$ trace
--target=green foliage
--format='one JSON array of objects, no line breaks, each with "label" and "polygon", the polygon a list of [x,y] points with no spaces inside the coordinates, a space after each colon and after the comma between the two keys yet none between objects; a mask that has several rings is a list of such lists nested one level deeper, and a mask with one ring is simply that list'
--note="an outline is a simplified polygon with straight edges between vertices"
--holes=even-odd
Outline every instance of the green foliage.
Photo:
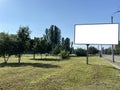
[{"label": "green foliage", "polygon": [[62,59],[66,59],[69,58],[69,52],[64,50],[61,50],[60,55]]},{"label": "green foliage", "polygon": [[70,47],[70,54],[73,54],[74,52],[73,42],[71,42]]},{"label": "green foliage", "polygon": [[40,39],[41,38],[35,37],[34,36],[33,45],[32,43],[33,48],[32,49],[35,53],[38,52],[39,52]]},{"label": "green foliage", "polygon": [[120,55],[120,47],[118,46],[116,46],[115,50],[115,54],[118,55]]},{"label": "green foliage", "polygon": [[17,34],[17,38],[20,45],[21,43],[20,49],[22,50],[18,53],[23,53],[23,52],[28,50],[30,48],[28,48],[30,45],[30,31],[28,26],[24,27],[23,25],[22,27],[20,26],[18,31]]},{"label": "green foliage", "polygon": [[16,49],[18,56],[17,54],[19,63],[20,63],[22,53],[28,50],[30,48],[28,48],[30,45],[30,41],[29,43],[30,37],[30,32],[29,27],[25,26],[27,27],[21,26],[23,27],[20,26],[18,31],[17,34],[17,49],[16,47],[17,51]]},{"label": "green foliage", "polygon": [[42,58],[42,54],[47,53],[48,48],[48,44],[45,38],[41,38],[35,37],[33,43],[33,48],[32,48],[34,53],[33,57],[34,55],[34,60],[35,58],[35,53],[40,53],[41,55],[41,60]]},{"label": "green foliage", "polygon": [[105,51],[102,51],[106,54],[111,54],[111,52],[112,52],[110,47],[103,50]]},{"label": "green foliage", "polygon": [[65,40],[65,50],[70,52],[70,39],[67,37]]},{"label": "green foliage", "polygon": [[[61,50],[65,50],[67,56],[68,52],[72,52],[73,48],[72,49],[73,43],[70,45],[70,39],[68,38],[64,39],[64,37],[61,42],[61,30],[55,25],[51,25],[49,29],[46,29],[45,34],[44,33],[43,37],[36,37],[33,39],[30,38],[30,35],[31,31],[30,31],[28,26],[24,27],[26,26],[20,26],[19,29],[15,35],[11,34],[1,33],[0,36],[0,56],[4,57],[5,59],[7,55],[7,59],[8,58],[12,55],[16,55],[18,57],[18,61],[20,64],[22,54],[27,53],[32,53],[33,51],[33,57],[35,60],[35,54],[37,53],[41,54],[41,56],[42,58],[42,54],[48,53],[51,54],[49,53],[56,55],[58,55],[59,54]],[[63,59],[64,57],[66,55],[63,55]]]},{"label": "green foliage", "polygon": [[55,25],[51,25],[49,29],[46,29],[45,34],[44,36],[47,41],[47,42],[49,45],[48,49],[50,53],[51,52],[52,52],[55,47],[57,46],[55,45],[60,45],[61,37],[61,33],[60,29],[56,26]]},{"label": "green foliage", "polygon": [[15,46],[14,48],[15,44],[13,37],[6,33],[2,32],[1,34],[0,32],[0,56],[4,58],[4,61],[6,64],[10,56],[14,54],[14,50]]},{"label": "green foliage", "polygon": [[17,31],[18,38],[20,41],[25,42],[30,39],[30,31],[28,26],[24,27],[25,26],[20,26],[18,32]]},{"label": "green foliage", "polygon": [[115,46],[115,54],[120,55],[120,40],[118,44],[118,45]]},{"label": "green foliage", "polygon": [[61,49],[66,51],[70,52],[70,39],[69,38],[63,39],[65,38],[62,38],[61,47]]},{"label": "green foliage", "polygon": [[92,46],[88,48],[89,55],[90,54],[96,54],[100,51],[98,49]]},{"label": "green foliage", "polygon": [[56,45],[52,52],[54,55],[58,55],[60,52],[60,46],[58,45]]},{"label": "green foliage", "polygon": [[86,56],[86,50],[85,50],[81,48],[77,48],[75,51],[75,54],[78,56]]},{"label": "green foliage", "polygon": [[47,49],[47,43],[45,39],[44,38],[40,38],[40,41],[38,47],[39,45],[38,49],[39,47],[39,51],[41,54],[46,53]]}]

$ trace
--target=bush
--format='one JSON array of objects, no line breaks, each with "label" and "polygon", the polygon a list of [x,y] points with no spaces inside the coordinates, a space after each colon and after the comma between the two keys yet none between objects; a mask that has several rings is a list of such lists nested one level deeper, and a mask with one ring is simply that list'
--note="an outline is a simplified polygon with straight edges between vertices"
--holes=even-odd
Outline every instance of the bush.
[{"label": "bush", "polygon": [[64,50],[63,49],[60,53],[61,58],[64,59],[69,58],[69,52],[68,52]]},{"label": "bush", "polygon": [[99,50],[96,48],[92,46],[88,48],[89,55],[90,54],[94,55],[98,54]]},{"label": "bush", "polygon": [[82,49],[83,48],[79,48],[75,50],[75,54],[78,56],[86,56],[86,50]]},{"label": "bush", "polygon": [[60,53],[60,46],[58,45],[57,44],[53,50],[52,49],[52,54],[57,55]]}]

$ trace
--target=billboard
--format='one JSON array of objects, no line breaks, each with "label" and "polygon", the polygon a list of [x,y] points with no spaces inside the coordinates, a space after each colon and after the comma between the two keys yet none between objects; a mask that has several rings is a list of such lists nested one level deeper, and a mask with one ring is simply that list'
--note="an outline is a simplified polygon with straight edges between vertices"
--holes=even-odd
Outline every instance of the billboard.
[{"label": "billboard", "polygon": [[74,38],[74,43],[77,44],[118,44],[118,24],[86,24],[88,25],[78,24],[80,25],[75,25],[75,29],[74,34],[75,35]]}]

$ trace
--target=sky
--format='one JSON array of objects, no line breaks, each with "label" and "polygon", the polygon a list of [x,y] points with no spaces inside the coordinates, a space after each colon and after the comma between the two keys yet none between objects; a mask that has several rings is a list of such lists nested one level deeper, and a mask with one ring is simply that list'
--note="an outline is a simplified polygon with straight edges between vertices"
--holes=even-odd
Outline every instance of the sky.
[{"label": "sky", "polygon": [[[120,10],[120,0],[0,0],[0,32],[4,32],[12,34],[16,34],[20,26],[29,26],[29,27],[31,31],[31,38],[38,37],[42,37],[45,32],[45,29],[50,27],[51,25],[55,25],[60,28],[62,37],[68,37],[72,40],[70,41],[74,41],[74,28],[75,24],[82,24],[107,23],[111,23],[111,20],[110,18],[113,14],[114,19],[114,23],[120,23],[120,13],[112,14],[118,10]],[[80,46],[75,46],[78,47]]]}]

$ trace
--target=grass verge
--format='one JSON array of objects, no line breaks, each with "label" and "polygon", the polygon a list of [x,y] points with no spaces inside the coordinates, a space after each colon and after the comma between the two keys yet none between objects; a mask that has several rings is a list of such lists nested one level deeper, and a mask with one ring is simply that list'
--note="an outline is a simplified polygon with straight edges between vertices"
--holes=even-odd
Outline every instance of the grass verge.
[{"label": "grass verge", "polygon": [[89,65],[86,65],[85,62],[86,58],[84,57],[72,57],[68,60],[57,61],[53,60],[54,61],[48,60],[31,60],[29,59],[33,57],[31,55],[29,56],[23,56],[21,63],[22,64],[18,64],[16,59],[13,57],[11,57],[9,61],[6,65],[2,63],[3,61],[1,57],[0,60],[0,90],[119,90],[120,86],[120,71],[116,69],[112,66],[103,60],[98,57],[90,57],[89,60]]}]

